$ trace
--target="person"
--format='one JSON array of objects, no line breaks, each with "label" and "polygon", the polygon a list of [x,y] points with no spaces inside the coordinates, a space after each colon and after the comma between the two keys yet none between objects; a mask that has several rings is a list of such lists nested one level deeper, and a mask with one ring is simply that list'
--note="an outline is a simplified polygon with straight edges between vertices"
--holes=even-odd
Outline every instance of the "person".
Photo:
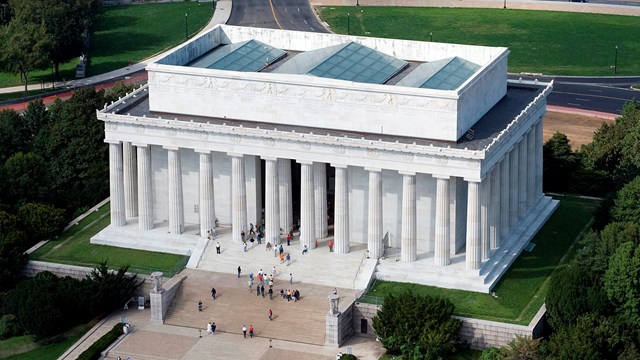
[{"label": "person", "polygon": [[242,230],[240,236],[241,234],[241,238],[242,242],[245,242],[245,234],[244,230]]},{"label": "person", "polygon": [[289,253],[288,252],[286,256],[287,266],[291,265],[290,264],[290,262],[291,258]]},{"label": "person", "polygon": [[216,295],[217,293],[215,288],[213,286],[211,290],[211,295],[214,300],[216,299]]},{"label": "person", "polygon": [[246,340],[247,329],[246,325],[243,324],[242,328],[243,336]]},{"label": "person", "polygon": [[207,326],[207,333],[209,334],[213,334],[212,328],[212,324],[210,321]]},{"label": "person", "polygon": [[278,256],[278,249],[274,247],[274,258]]},{"label": "person", "polygon": [[273,279],[269,279],[269,280],[268,284],[270,289],[272,288],[274,281],[273,283]]},{"label": "person", "polygon": [[252,249],[254,248],[254,244],[255,240],[253,236],[250,238],[251,248]]},{"label": "person", "polygon": [[269,309],[268,316],[269,320],[271,321],[273,318],[273,314],[271,309]]},{"label": "person", "polygon": [[261,285],[260,288],[260,292],[263,298],[264,298],[264,285]]},{"label": "person", "polygon": [[295,300],[301,299],[300,298],[300,292],[296,289],[294,292],[294,296]]},{"label": "person", "polygon": [[218,241],[216,244],[216,248],[217,254],[221,254],[220,248],[220,244]]},{"label": "person", "polygon": [[262,283],[263,276],[262,278],[262,274],[263,273],[259,272],[257,277],[259,285],[260,284]]},{"label": "person", "polygon": [[215,334],[216,329],[216,325],[215,322],[212,322],[212,334]]},{"label": "person", "polygon": [[211,232],[210,230],[207,230],[207,239],[210,240],[212,239]]},{"label": "person", "polygon": [[247,252],[247,243],[245,242],[243,242],[243,252]]},{"label": "person", "polygon": [[249,234],[251,235],[255,235],[254,225],[251,223],[250,222],[250,227]]},{"label": "person", "polygon": [[269,242],[267,242],[266,247],[266,251],[270,251],[272,247],[271,243]]},{"label": "person", "polygon": [[333,290],[333,294],[336,295],[337,295],[337,290],[335,287]]},{"label": "person", "polygon": [[316,240],[315,243],[315,247],[313,248],[318,248],[318,240]]},{"label": "person", "polygon": [[249,331],[250,338],[253,338],[254,330],[253,326],[251,325],[250,324]]},{"label": "person", "polygon": [[257,244],[261,244],[262,239],[262,235],[260,234],[258,234],[257,237]]},{"label": "person", "polygon": [[284,253],[280,253],[280,262],[281,264],[284,263],[285,257]]},{"label": "person", "polygon": [[304,245],[304,250],[303,248],[302,253],[303,255],[307,253],[308,252],[308,248],[307,245]]},{"label": "person", "polygon": [[329,248],[329,252],[333,252],[333,247],[334,243],[332,239],[330,239],[328,243]]},{"label": "person", "polygon": [[259,296],[260,296],[260,287],[258,284],[256,287],[256,295]]},{"label": "person", "polygon": [[290,244],[292,236],[290,232],[287,236],[287,246],[290,246]]},{"label": "person", "polygon": [[238,266],[237,271],[237,275],[239,279],[241,276],[241,266]]},{"label": "person", "polygon": [[287,292],[287,301],[290,301],[291,299],[292,293],[290,289],[288,289]]},{"label": "person", "polygon": [[217,231],[214,227],[213,229],[212,227],[211,232],[212,239],[216,239],[215,238],[217,235]]},{"label": "person", "polygon": [[291,286],[293,281],[292,273],[290,273],[290,279],[289,280]]},{"label": "person", "polygon": [[272,268],[271,273],[272,276],[271,280],[272,279],[276,276],[276,269],[275,264]]},{"label": "person", "polygon": [[203,311],[203,305],[202,301],[199,301],[198,304],[198,311]]},{"label": "person", "polygon": [[272,300],[273,293],[273,289],[270,287],[268,291],[270,300]]},{"label": "person", "polygon": [[279,249],[279,253],[283,253],[284,251],[283,245],[281,244],[280,243]]},{"label": "person", "polygon": [[281,288],[280,292],[280,296],[284,299],[286,298],[286,294],[283,288],[282,290]]},{"label": "person", "polygon": [[249,292],[253,291],[252,290],[253,283],[253,279],[251,277],[248,281]]},{"label": "person", "polygon": [[251,272],[250,271],[249,277],[252,281],[254,277],[254,274]]}]

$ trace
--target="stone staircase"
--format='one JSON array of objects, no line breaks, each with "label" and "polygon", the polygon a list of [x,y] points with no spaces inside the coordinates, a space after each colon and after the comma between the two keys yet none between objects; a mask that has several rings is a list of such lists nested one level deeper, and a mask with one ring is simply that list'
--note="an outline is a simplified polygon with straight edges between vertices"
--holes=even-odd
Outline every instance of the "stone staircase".
[{"label": "stone staircase", "polygon": [[[180,274],[188,276],[182,283],[167,314],[164,324],[202,329],[203,336],[211,336],[206,333],[207,322],[214,321],[218,331],[242,335],[242,325],[253,325],[255,329],[254,336],[309,344],[324,345],[325,339],[325,316],[329,308],[327,297],[334,288],[296,282],[290,286],[288,280],[276,279],[274,286],[274,297],[271,301],[266,293],[269,287],[265,285],[265,297],[256,296],[255,289],[250,293],[248,289],[248,276],[244,275],[239,279],[234,275],[187,269]],[[279,289],[299,289],[303,298],[297,302],[289,302],[279,297]],[[355,291],[339,289],[339,294],[345,297],[344,305],[354,300]],[[216,300],[211,299],[210,290],[213,285],[216,289],[218,295]],[[202,313],[198,311],[197,304],[200,299],[204,304]],[[269,322],[268,315],[269,308],[273,311],[274,320]]]}]

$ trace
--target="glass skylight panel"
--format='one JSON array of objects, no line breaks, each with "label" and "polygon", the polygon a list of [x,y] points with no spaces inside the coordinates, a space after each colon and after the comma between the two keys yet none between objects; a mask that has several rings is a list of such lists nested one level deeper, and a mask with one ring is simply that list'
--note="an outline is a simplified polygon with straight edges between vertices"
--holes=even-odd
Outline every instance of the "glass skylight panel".
[{"label": "glass skylight panel", "polygon": [[351,42],[321,63],[307,73],[315,76],[359,82],[382,84],[409,64],[402,60],[387,55],[354,42]]},{"label": "glass skylight panel", "polygon": [[249,72],[256,72],[273,63],[282,57],[285,56],[286,52],[255,40],[250,40],[241,45],[207,67],[211,69],[227,70]]},{"label": "glass skylight panel", "polygon": [[457,88],[476,72],[480,66],[469,61],[456,57],[447,64],[420,86],[422,88],[429,88],[443,90],[452,90]]}]

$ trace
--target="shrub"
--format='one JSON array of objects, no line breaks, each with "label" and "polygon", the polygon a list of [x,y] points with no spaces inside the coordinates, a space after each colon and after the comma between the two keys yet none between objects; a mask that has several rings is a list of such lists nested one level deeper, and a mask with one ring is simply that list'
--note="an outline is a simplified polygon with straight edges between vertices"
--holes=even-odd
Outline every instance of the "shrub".
[{"label": "shrub", "polygon": [[19,326],[16,320],[14,315],[7,314],[0,317],[0,340],[6,339],[20,334]]},{"label": "shrub", "polygon": [[77,360],[96,360],[101,357],[101,353],[109,347],[119,336],[123,334],[123,323],[117,323],[111,330],[94,343],[86,350],[78,356]]},{"label": "shrub", "polygon": [[342,360],[357,360],[357,357],[351,354],[342,354],[339,359]]},{"label": "shrub", "polygon": [[400,354],[412,359],[433,359],[446,358],[455,351],[458,340],[458,333],[462,322],[451,317],[455,308],[450,300],[441,297],[425,296],[418,296],[408,291],[399,296],[390,295],[385,297],[384,305],[373,320],[373,327],[382,344],[389,353],[396,355]]}]

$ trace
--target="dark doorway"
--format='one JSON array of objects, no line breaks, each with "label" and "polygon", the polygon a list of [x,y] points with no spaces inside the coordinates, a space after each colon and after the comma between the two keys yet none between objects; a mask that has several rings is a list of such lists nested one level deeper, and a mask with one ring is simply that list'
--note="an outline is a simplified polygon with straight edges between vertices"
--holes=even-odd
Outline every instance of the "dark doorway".
[{"label": "dark doorway", "polygon": [[363,318],[362,320],[361,318],[361,333],[366,334],[367,334],[368,330],[368,320]]}]

